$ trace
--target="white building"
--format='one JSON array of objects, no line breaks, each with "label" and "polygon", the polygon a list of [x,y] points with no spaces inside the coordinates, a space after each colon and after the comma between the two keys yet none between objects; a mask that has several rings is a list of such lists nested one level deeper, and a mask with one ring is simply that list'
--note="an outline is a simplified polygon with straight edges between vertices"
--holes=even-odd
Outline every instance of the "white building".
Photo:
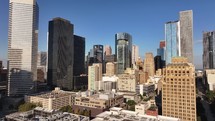
[{"label": "white building", "polygon": [[101,87],[104,91],[109,92],[117,89],[117,82],[119,78],[118,77],[114,75],[115,76],[103,76],[102,78],[102,82],[101,86],[103,87]]},{"label": "white building", "polygon": [[149,95],[147,94],[153,93],[155,89],[155,85],[150,83],[144,83],[146,84],[141,84],[136,86],[136,93],[139,94],[143,95],[144,94]]},{"label": "white building", "polygon": [[101,90],[100,86],[101,88],[102,74],[102,64],[100,63],[94,63],[93,65],[88,67],[88,90]]},{"label": "white building", "polygon": [[37,78],[37,62],[38,40],[38,6],[36,2],[36,0],[10,0],[9,3],[9,19],[8,40],[8,59],[9,63],[8,86],[8,94],[9,96],[16,95],[23,95],[27,93],[31,92],[34,87],[34,83],[33,83]]}]

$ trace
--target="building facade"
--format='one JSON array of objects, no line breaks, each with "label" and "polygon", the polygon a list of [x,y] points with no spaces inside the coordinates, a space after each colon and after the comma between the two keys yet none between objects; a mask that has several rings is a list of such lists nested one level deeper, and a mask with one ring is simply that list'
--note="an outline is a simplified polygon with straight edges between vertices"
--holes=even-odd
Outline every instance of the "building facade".
[{"label": "building facade", "polygon": [[155,69],[154,58],[152,53],[146,53],[145,56],[144,65],[143,70],[144,68],[144,72],[148,72],[148,76],[154,76],[155,74]]},{"label": "building facade", "polygon": [[189,63],[188,64],[188,59],[183,57],[177,57],[172,59],[172,63],[168,64],[164,70],[163,68],[163,76],[164,76],[162,84],[162,115],[174,117],[182,119],[184,121],[195,121],[197,120],[196,109],[196,95],[195,74],[195,68],[193,64]]},{"label": "building facade", "polygon": [[38,28],[39,8],[36,1],[37,0],[10,0],[9,3],[9,19],[8,40],[8,57],[9,65],[8,84],[8,96],[19,95],[23,95],[31,92],[34,91],[35,85],[34,87],[34,82],[37,78],[37,62],[38,40]]},{"label": "building facade", "polygon": [[85,73],[85,38],[80,36],[74,35],[74,58],[73,71],[73,75],[76,76],[80,76],[80,75]]},{"label": "building facade", "polygon": [[192,10],[187,10],[185,11],[180,11],[179,17],[180,23],[180,40],[181,52],[181,56],[188,58],[188,61],[191,63],[193,63],[193,14]]},{"label": "building facade", "polygon": [[98,88],[102,86],[99,85],[101,85],[102,77],[102,64],[100,63],[93,63],[93,65],[88,67],[88,90],[101,90]]},{"label": "building facade", "polygon": [[203,69],[211,69],[215,68],[215,31],[211,31],[213,32],[204,32],[203,35]]},{"label": "building facade", "polygon": [[166,65],[170,63],[171,63],[172,56],[173,57],[181,56],[180,35],[180,22],[178,21],[170,21],[165,24],[165,32],[166,48],[166,58],[165,56],[166,61]]},{"label": "building facade", "polygon": [[62,18],[54,18],[53,20],[49,21],[49,28],[48,47],[48,80],[47,82],[49,86],[54,87],[56,86],[62,88],[62,89],[71,90],[73,89],[73,74],[74,54],[74,46],[73,29],[73,25],[69,21]]},{"label": "building facade", "polygon": [[136,74],[121,74],[117,76],[119,77],[117,78],[119,78],[117,82],[118,87],[117,85],[117,87],[119,91],[125,91],[136,92],[136,87],[137,81],[135,75]]},{"label": "building facade", "polygon": [[126,68],[131,68],[132,64],[132,38],[130,34],[126,33],[117,33],[115,36],[115,51],[117,63],[117,73],[120,74],[124,73],[124,70],[126,70]]},{"label": "building facade", "polygon": [[104,52],[105,57],[107,55],[112,55],[112,49],[110,45],[105,45]]},{"label": "building facade", "polygon": [[134,67],[135,66],[137,61],[139,57],[139,47],[136,45],[132,45],[132,66]]},{"label": "building facade", "polygon": [[112,62],[108,62],[107,64],[106,62],[106,74],[107,76],[111,76],[116,75],[116,70],[117,64]]}]

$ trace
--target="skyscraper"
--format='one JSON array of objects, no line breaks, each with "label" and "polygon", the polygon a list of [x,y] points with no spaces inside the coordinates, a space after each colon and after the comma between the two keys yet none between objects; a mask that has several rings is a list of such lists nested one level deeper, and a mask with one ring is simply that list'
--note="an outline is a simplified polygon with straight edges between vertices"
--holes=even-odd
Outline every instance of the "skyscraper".
[{"label": "skyscraper", "polygon": [[44,82],[47,78],[47,52],[38,52],[37,65],[37,81],[39,81]]},{"label": "skyscraper", "polygon": [[133,66],[136,65],[136,61],[138,60],[139,56],[139,47],[136,45],[132,45],[132,64]]},{"label": "skyscraper", "polygon": [[132,62],[132,38],[130,34],[126,33],[117,33],[115,36],[115,51],[117,62],[117,73],[120,74],[124,73],[124,70],[126,70],[126,68],[131,68]]},{"label": "skyscraper", "polygon": [[170,63],[171,63],[171,58],[174,57],[181,56],[181,52],[180,39],[180,22],[178,21],[171,22],[173,21],[169,22],[168,21],[165,25],[165,32],[166,48],[166,65]]},{"label": "skyscraper", "polygon": [[163,39],[161,42],[160,40],[159,48],[163,48],[167,46],[166,45],[165,43],[166,43]]},{"label": "skyscraper", "polygon": [[203,35],[203,68],[206,69],[211,69],[215,68],[215,31],[211,31],[213,32],[204,32]]},{"label": "skyscraper", "polygon": [[94,63],[103,63],[103,45],[95,45],[93,46],[94,58]]},{"label": "skyscraper", "polygon": [[106,57],[106,55],[112,55],[112,49],[110,45],[105,45],[104,52]]},{"label": "skyscraper", "polygon": [[74,61],[73,70],[74,68],[73,72],[74,74],[72,75],[77,76],[81,75],[79,74],[84,74],[85,72],[85,66],[84,68],[85,64],[85,38],[80,36],[74,35]]},{"label": "skyscraper", "polygon": [[181,56],[188,58],[188,61],[191,63],[193,63],[193,14],[192,10],[189,10],[185,11],[181,11],[180,14],[180,40],[181,52]]},{"label": "skyscraper", "polygon": [[70,90],[74,89],[73,88],[73,67],[74,59],[73,61],[74,55],[74,47],[73,28],[73,24],[69,23],[71,22],[62,18],[54,18],[53,20],[49,21],[49,28],[48,57],[48,86],[49,84],[52,88],[53,87],[57,86],[63,89]]},{"label": "skyscraper", "polygon": [[196,95],[195,74],[195,68],[193,64],[192,63],[188,63],[188,59],[183,57],[174,57],[176,58],[172,58],[172,63],[168,64],[163,70],[162,91],[162,115],[167,116],[179,118],[184,121],[196,121]]},{"label": "skyscraper", "polygon": [[96,91],[101,90],[98,88],[102,86],[99,85],[102,83],[100,83],[102,80],[102,64],[100,63],[93,63],[93,65],[88,67],[88,90],[98,90]]},{"label": "skyscraper", "polygon": [[152,53],[145,53],[144,65],[143,70],[144,68],[144,72],[148,72],[148,76],[154,76],[155,74],[155,69],[154,58]]},{"label": "skyscraper", "polygon": [[8,57],[9,65],[8,86],[8,94],[9,96],[18,95],[23,95],[31,92],[35,89],[33,81],[37,80],[37,61],[38,39],[38,21],[39,9],[36,0],[10,0],[9,3],[9,19],[8,40]]},{"label": "skyscraper", "polygon": [[160,56],[161,56],[162,61],[165,61],[165,53],[166,41],[160,41],[159,46],[159,48],[157,50],[157,55]]}]

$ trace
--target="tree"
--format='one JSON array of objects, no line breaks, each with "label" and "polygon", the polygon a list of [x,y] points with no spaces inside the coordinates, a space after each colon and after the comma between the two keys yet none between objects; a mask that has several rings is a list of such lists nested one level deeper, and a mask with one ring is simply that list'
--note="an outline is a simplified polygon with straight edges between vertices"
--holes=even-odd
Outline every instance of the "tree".
[{"label": "tree", "polygon": [[29,103],[25,103],[21,105],[20,105],[18,109],[20,111],[18,112],[23,112],[31,110],[38,106],[40,104]]},{"label": "tree", "polygon": [[206,96],[209,101],[209,102],[213,102],[215,99],[215,93],[212,91],[207,91],[206,94]]},{"label": "tree", "polygon": [[133,100],[128,100],[126,104],[130,106],[135,105],[137,103]]},{"label": "tree", "polygon": [[59,111],[66,112],[72,113],[72,108],[69,104],[68,106],[65,106],[59,109],[61,110]]}]

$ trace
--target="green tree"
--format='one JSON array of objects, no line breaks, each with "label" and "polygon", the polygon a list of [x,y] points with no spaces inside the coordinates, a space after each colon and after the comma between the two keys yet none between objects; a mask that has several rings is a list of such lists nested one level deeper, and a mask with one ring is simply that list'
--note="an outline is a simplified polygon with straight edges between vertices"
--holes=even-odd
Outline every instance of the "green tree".
[{"label": "green tree", "polygon": [[21,105],[20,105],[18,109],[19,112],[23,112],[31,110],[38,106],[38,104],[30,103],[25,103]]},{"label": "green tree", "polygon": [[213,102],[215,99],[214,100],[215,96],[215,92],[211,91],[207,91],[206,94],[206,96],[209,101],[209,102]]},{"label": "green tree", "polygon": [[128,100],[126,104],[130,106],[135,105],[137,103],[133,100]]}]

